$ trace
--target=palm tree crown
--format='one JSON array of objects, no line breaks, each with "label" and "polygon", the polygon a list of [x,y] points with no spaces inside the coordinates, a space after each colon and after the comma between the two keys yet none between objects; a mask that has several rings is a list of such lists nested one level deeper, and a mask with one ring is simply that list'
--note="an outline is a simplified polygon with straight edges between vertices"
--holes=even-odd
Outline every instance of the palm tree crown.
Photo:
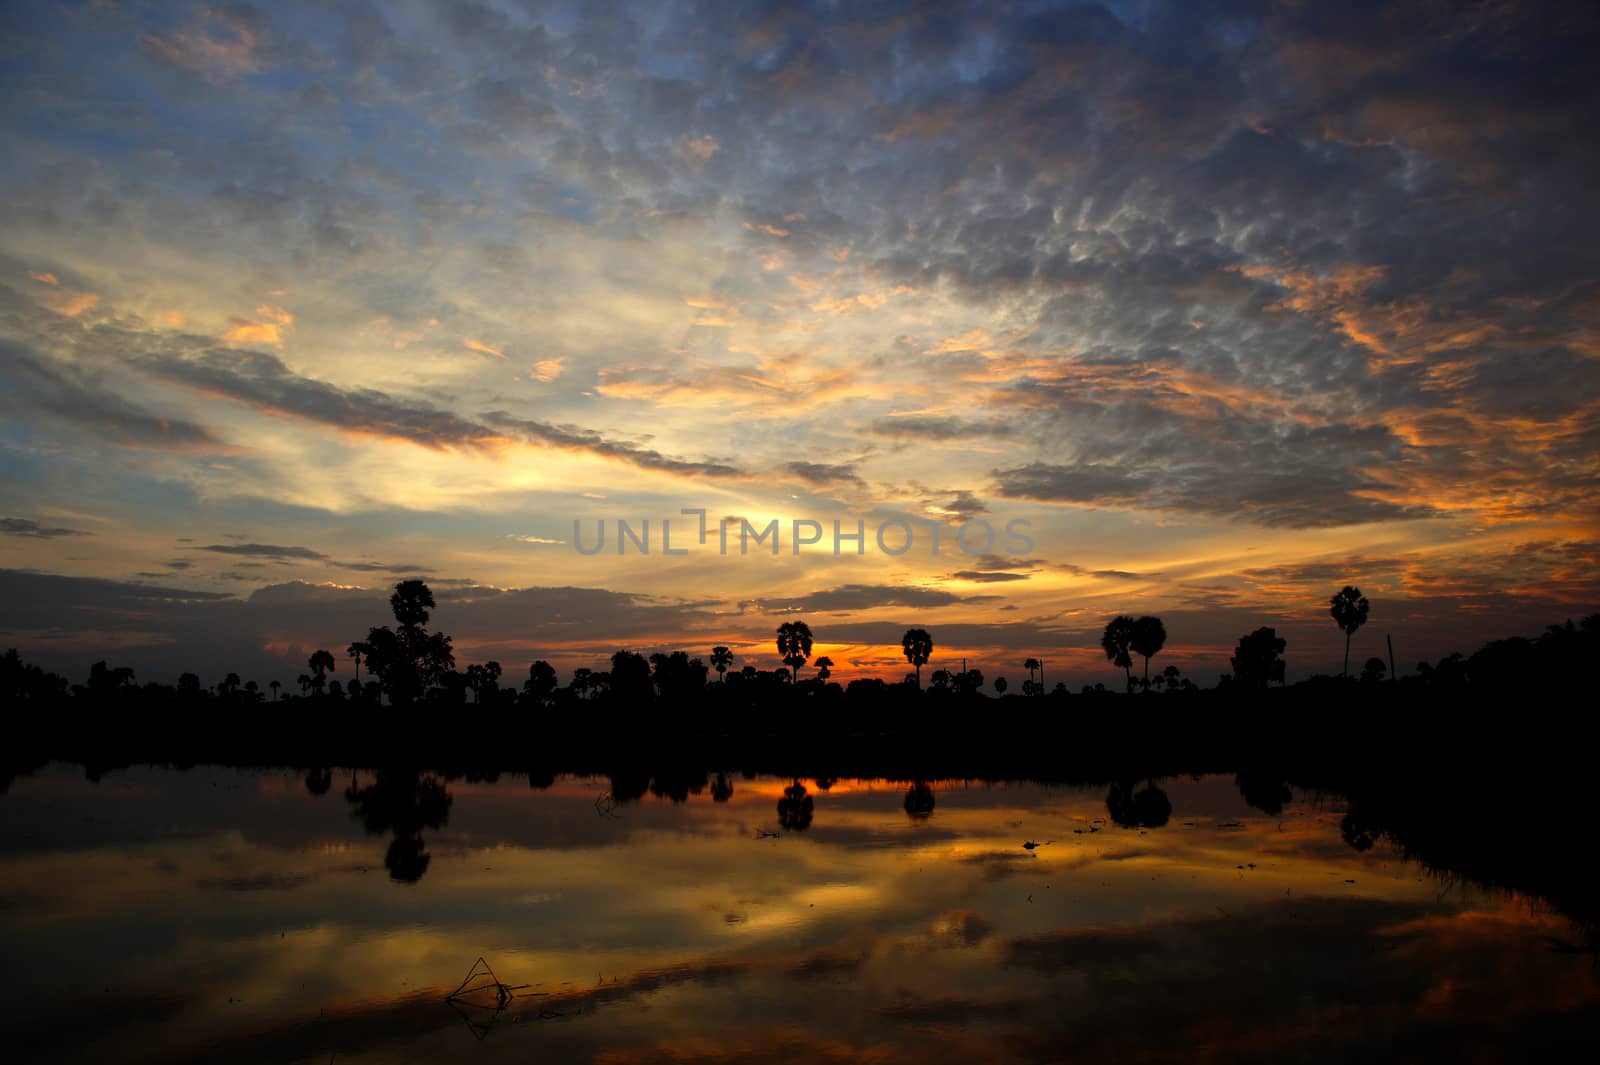
[{"label": "palm tree crown", "polygon": [[1144,686],[1148,691],[1149,683],[1149,660],[1164,647],[1167,634],[1162,622],[1159,618],[1151,616],[1142,616],[1134,624],[1129,646],[1131,650],[1144,658]]},{"label": "palm tree crown", "polygon": [[1125,669],[1129,688],[1131,689],[1131,652],[1135,626],[1134,618],[1123,615],[1119,615],[1107,624],[1103,633],[1101,645],[1107,657],[1116,666]]},{"label": "palm tree crown", "polygon": [[801,621],[783,623],[777,630],[777,648],[785,664],[791,668],[791,681],[797,680],[797,670],[810,656],[813,644],[812,634],[808,626]]},{"label": "palm tree crown", "polygon": [[916,669],[916,683],[920,689],[920,667],[930,659],[934,644],[931,636],[925,629],[913,628],[905,633],[902,640],[903,654]]},{"label": "palm tree crown", "polygon": [[1351,636],[1366,622],[1369,612],[1369,603],[1356,586],[1346,586],[1330,599],[1330,613],[1340,628],[1346,635],[1346,644],[1343,675],[1348,676],[1349,651]]},{"label": "palm tree crown", "polygon": [[726,646],[719,645],[711,648],[710,659],[711,665],[719,673],[719,679],[725,681],[725,673],[731,666],[734,656],[730,649]]}]

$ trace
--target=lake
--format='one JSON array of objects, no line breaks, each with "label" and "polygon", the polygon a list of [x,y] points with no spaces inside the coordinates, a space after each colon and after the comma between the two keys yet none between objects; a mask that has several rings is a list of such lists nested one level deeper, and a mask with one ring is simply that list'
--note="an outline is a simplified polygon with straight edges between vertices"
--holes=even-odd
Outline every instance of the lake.
[{"label": "lake", "polygon": [[504,776],[489,781],[405,773],[129,768],[89,781],[81,767],[53,765],[11,780],[0,802],[0,911],[4,916],[0,1039],[24,1060],[104,1062],[849,1062],[1099,1061],[1496,1060],[1537,1057],[1574,1042],[1594,1044],[1600,1004],[1593,929],[1548,902],[1408,860],[1388,838],[1363,831],[1340,796],[1247,781],[1248,803],[1233,775],[1089,785],[692,777],[677,780]]}]

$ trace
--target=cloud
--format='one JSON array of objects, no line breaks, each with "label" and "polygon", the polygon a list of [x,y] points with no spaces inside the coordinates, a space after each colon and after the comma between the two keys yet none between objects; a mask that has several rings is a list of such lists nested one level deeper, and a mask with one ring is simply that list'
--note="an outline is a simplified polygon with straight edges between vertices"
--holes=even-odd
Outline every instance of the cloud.
[{"label": "cloud", "polygon": [[137,365],[146,372],[185,386],[231,399],[274,413],[296,417],[348,431],[402,440],[431,448],[485,448],[503,438],[492,430],[426,404],[403,402],[377,390],[361,389],[348,390],[296,374],[276,356],[259,352],[214,348],[189,357],[162,355],[148,356]]},{"label": "cloud", "polygon": [[90,535],[84,531],[69,528],[41,526],[34,520],[3,516],[0,520],[0,533],[11,535],[42,539],[51,539],[70,536]]},{"label": "cloud", "polygon": [[577,427],[516,418],[502,411],[493,411],[484,415],[485,421],[498,429],[513,433],[530,442],[561,449],[587,453],[624,462],[645,469],[662,472],[721,478],[746,476],[739,468],[722,462],[685,460],[666,456],[655,450],[608,439],[595,432]]},{"label": "cloud", "polygon": [[368,561],[345,561],[333,563],[339,568],[357,572],[365,572],[384,573],[396,575],[428,575],[435,572],[434,568],[412,564],[393,564]]},{"label": "cloud", "polygon": [[862,487],[864,483],[852,464],[829,464],[798,461],[786,463],[784,469],[791,475],[817,487],[830,487],[841,484]]},{"label": "cloud", "polygon": [[328,559],[327,555],[309,548],[298,546],[286,546],[250,543],[216,544],[200,546],[196,549],[217,553],[240,556],[266,558],[276,560],[295,560],[324,561]]},{"label": "cloud", "polygon": [[950,605],[968,601],[955,594],[944,590],[883,585],[847,584],[832,589],[813,592],[790,598],[777,597],[752,600],[759,610],[770,613],[814,612],[818,613],[849,612],[892,606],[924,608]]},{"label": "cloud", "polygon": [[1029,574],[1023,573],[983,570],[962,570],[950,574],[950,579],[971,581],[983,583],[997,583],[1029,580]]},{"label": "cloud", "polygon": [[146,55],[157,61],[186,71],[214,84],[229,82],[258,71],[265,29],[261,19],[248,8],[200,7],[186,27],[161,35],[141,35],[138,42]]},{"label": "cloud", "polygon": [[990,513],[990,508],[968,490],[958,490],[952,496],[942,495],[927,497],[923,500],[923,509],[927,513],[945,518],[958,523],[966,522],[983,514]]},{"label": "cloud", "polygon": [[906,415],[879,419],[872,423],[870,430],[873,434],[893,438],[907,438],[940,441],[954,441],[988,437],[1003,438],[1015,435],[1019,431],[1016,425],[998,420],[983,421],[943,416]]},{"label": "cloud", "polygon": [[0,397],[0,407],[21,419],[40,413],[105,440],[130,447],[167,451],[222,450],[225,445],[208,429],[193,422],[156,413],[141,406],[109,387],[100,373],[37,356],[15,341],[0,337],[0,378],[10,385]]}]

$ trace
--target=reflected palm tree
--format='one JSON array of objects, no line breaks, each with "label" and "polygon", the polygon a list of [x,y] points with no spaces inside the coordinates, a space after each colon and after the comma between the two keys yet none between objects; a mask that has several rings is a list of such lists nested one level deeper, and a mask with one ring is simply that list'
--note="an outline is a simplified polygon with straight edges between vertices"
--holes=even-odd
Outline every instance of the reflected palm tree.
[{"label": "reflected palm tree", "polygon": [[377,835],[392,831],[394,838],[386,852],[385,865],[394,881],[406,883],[416,883],[426,871],[431,860],[422,837],[423,829],[440,828],[447,822],[453,799],[443,781],[436,776],[411,770],[378,770],[372,784],[362,788],[354,777],[345,794],[354,814],[369,834]]},{"label": "reflected palm tree", "polygon": [[1293,794],[1288,785],[1278,776],[1253,772],[1243,772],[1236,776],[1235,784],[1247,804],[1271,817],[1281,815],[1287,803],[1292,802]]},{"label": "reflected palm tree", "polygon": [[1112,785],[1108,793],[1106,802],[1108,813],[1114,823],[1125,828],[1158,828],[1167,824],[1171,816],[1172,806],[1167,794],[1150,780],[1145,787],[1135,792],[1135,781],[1122,781]]},{"label": "reflected palm tree", "polygon": [[905,794],[904,805],[906,813],[915,820],[924,820],[931,816],[936,804],[935,793],[927,783],[922,781],[915,781]]},{"label": "reflected palm tree", "polygon": [[811,825],[814,811],[814,803],[799,779],[795,778],[790,786],[786,788],[777,805],[780,827],[787,831],[799,832],[804,831]]},{"label": "reflected palm tree", "polygon": [[332,781],[332,770],[324,768],[313,768],[308,770],[305,779],[305,787],[311,795],[320,797],[325,794],[331,789]]},{"label": "reflected palm tree", "polygon": [[718,772],[712,782],[710,790],[714,802],[723,803],[728,801],[732,796],[734,792],[733,782],[729,774]]}]

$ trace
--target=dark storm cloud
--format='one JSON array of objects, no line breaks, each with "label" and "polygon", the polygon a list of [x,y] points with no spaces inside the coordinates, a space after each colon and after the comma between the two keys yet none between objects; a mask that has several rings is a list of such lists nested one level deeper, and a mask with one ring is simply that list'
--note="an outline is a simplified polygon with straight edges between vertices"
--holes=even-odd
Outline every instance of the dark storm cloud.
[{"label": "dark storm cloud", "polygon": [[0,534],[19,536],[41,539],[50,539],[73,536],[90,535],[85,531],[62,527],[42,526],[33,520],[13,517],[0,518]]}]

